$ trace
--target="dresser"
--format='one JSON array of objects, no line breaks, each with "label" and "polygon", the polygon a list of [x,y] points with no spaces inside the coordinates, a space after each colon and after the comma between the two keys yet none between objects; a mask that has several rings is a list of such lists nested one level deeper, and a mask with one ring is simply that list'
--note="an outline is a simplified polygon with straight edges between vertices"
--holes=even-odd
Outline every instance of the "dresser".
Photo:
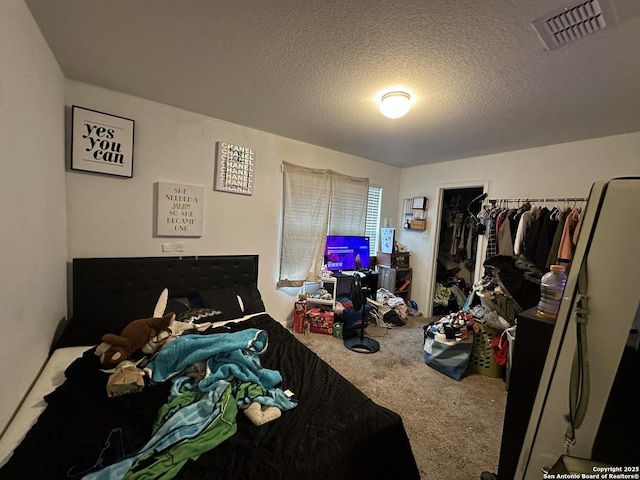
[{"label": "dresser", "polygon": [[517,314],[516,335],[512,357],[511,370],[504,419],[498,471],[497,475],[499,480],[512,480],[514,477],[540,380],[544,366],[555,323],[556,322],[538,318],[535,307]]}]

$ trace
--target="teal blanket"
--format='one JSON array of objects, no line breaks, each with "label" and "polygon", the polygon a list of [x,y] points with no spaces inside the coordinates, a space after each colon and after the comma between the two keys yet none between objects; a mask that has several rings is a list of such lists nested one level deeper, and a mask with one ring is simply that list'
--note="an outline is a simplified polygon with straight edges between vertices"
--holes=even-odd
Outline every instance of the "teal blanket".
[{"label": "teal blanket", "polygon": [[153,382],[162,382],[170,378],[180,375],[186,368],[195,363],[203,361],[207,362],[207,375],[199,384],[200,390],[205,391],[213,387],[217,380],[228,380],[231,376],[241,381],[249,381],[271,389],[283,381],[279,371],[262,368],[258,356],[266,350],[268,343],[268,334],[263,330],[249,329],[231,333],[226,333],[207,335],[183,335],[161,349],[145,369],[150,375]]}]

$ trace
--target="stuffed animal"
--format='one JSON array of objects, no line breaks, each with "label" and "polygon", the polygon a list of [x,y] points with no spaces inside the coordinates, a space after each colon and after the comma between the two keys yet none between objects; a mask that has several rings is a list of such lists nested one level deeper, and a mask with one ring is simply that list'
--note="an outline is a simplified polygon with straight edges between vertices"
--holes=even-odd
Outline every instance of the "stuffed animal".
[{"label": "stuffed animal", "polygon": [[115,397],[127,394],[141,391],[145,385],[144,380],[144,373],[141,369],[137,368],[136,364],[130,361],[123,361],[116,367],[114,372],[110,376],[107,382],[106,390],[109,397]]},{"label": "stuffed animal", "polygon": [[151,337],[147,343],[141,348],[142,352],[146,354],[152,354],[158,351],[163,347],[177,338],[187,331],[203,332],[213,324],[210,322],[196,323],[182,322],[174,319],[166,330],[160,332],[156,335]]},{"label": "stuffed animal", "polygon": [[157,336],[160,332],[168,330],[169,326],[175,318],[175,313],[168,313],[162,317],[136,320],[127,325],[122,331],[120,335],[110,334],[103,335],[102,342],[97,348],[95,354],[100,357],[101,366],[105,369],[109,369],[113,368],[123,361],[128,359],[134,353],[141,349],[152,337]]},{"label": "stuffed animal", "polygon": [[282,413],[280,409],[274,406],[270,406],[262,405],[257,402],[252,402],[244,411],[244,413],[252,422],[256,426],[260,426],[276,419],[280,417]]}]

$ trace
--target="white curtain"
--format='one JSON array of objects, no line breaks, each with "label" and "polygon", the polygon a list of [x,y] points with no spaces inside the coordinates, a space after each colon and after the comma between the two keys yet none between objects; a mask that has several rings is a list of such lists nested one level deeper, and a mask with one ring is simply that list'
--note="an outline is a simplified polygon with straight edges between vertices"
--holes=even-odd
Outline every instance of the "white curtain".
[{"label": "white curtain", "polygon": [[314,268],[314,260],[323,254],[324,245],[328,219],[331,188],[331,182],[326,170],[312,169],[284,163],[283,190],[283,216],[279,287],[288,286],[300,286]]},{"label": "white curtain", "polygon": [[[280,257],[280,271],[278,287],[300,286],[305,279],[318,277],[322,263],[327,232],[342,235],[363,235],[365,230],[367,198],[369,179],[346,176],[333,171],[308,168],[283,162],[283,210],[282,237]],[[331,227],[329,228],[330,211],[331,213]]]}]

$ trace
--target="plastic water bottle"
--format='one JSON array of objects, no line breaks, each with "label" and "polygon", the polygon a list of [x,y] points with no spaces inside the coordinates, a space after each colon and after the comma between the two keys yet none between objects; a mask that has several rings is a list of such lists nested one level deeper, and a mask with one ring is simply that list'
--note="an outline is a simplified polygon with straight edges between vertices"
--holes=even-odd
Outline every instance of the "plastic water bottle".
[{"label": "plastic water bottle", "polygon": [[541,318],[552,320],[556,319],[567,279],[564,266],[560,265],[552,265],[549,272],[542,276],[540,287],[541,289],[541,296],[537,310],[537,316]]}]

